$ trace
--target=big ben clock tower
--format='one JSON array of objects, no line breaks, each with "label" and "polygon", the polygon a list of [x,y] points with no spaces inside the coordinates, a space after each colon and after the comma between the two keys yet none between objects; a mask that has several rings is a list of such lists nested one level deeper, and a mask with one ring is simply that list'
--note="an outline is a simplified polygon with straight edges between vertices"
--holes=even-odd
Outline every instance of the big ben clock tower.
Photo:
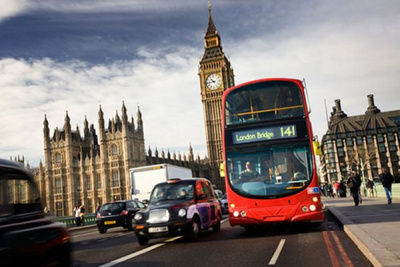
[{"label": "big ben clock tower", "polygon": [[220,37],[213,22],[211,12],[211,5],[209,0],[208,4],[209,16],[208,27],[204,39],[205,51],[199,66],[199,73],[201,89],[201,96],[202,100],[206,135],[206,140],[209,160],[213,167],[217,167],[223,162],[222,151],[222,95],[225,90],[234,85],[234,75],[233,70],[229,61],[226,57],[222,49]]}]

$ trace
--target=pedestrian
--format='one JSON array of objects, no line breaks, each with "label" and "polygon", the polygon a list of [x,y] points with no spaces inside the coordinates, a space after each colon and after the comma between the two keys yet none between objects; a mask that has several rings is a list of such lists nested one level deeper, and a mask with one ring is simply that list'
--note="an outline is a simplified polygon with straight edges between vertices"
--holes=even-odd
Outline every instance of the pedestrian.
[{"label": "pedestrian", "polygon": [[84,225],[84,221],[85,211],[84,205],[81,205],[80,207],[80,211],[79,216],[81,221],[81,225],[85,226]]},{"label": "pedestrian", "polygon": [[95,217],[97,217],[97,215],[101,207],[101,204],[99,203],[98,202],[95,210]]},{"label": "pedestrian", "polygon": [[379,174],[379,178],[385,191],[388,202],[388,204],[391,204],[392,202],[392,194],[391,189],[393,181],[394,183],[394,178],[390,173],[387,168],[383,168],[381,174]]},{"label": "pedestrian", "polygon": [[81,224],[80,212],[80,208],[79,207],[75,207],[74,209],[75,215],[76,226],[80,226]]},{"label": "pedestrian", "polygon": [[346,186],[343,180],[340,180],[339,187],[339,196],[342,197],[346,197],[347,195],[347,191],[346,193],[347,189]]},{"label": "pedestrian", "polygon": [[372,179],[366,178],[366,186],[368,194],[368,197],[374,197],[374,190],[373,192],[374,187],[374,183]]},{"label": "pedestrian", "polygon": [[360,205],[358,204],[363,202],[360,201],[360,192],[361,178],[359,174],[355,171],[352,171],[350,176],[347,182],[347,187],[349,188],[354,201],[355,206],[356,206]]}]

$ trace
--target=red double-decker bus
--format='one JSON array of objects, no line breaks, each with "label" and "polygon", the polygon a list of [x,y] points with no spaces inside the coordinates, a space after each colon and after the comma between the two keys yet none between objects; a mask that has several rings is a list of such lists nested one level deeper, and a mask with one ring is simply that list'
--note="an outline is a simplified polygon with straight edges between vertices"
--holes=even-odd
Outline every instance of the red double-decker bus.
[{"label": "red double-decker bus", "polygon": [[324,218],[322,210],[313,145],[313,137],[303,84],[299,79],[271,78],[252,81],[231,88],[224,92],[223,99],[223,148],[226,186],[229,214],[229,220],[232,227],[237,225],[247,227],[274,222],[322,222]]}]

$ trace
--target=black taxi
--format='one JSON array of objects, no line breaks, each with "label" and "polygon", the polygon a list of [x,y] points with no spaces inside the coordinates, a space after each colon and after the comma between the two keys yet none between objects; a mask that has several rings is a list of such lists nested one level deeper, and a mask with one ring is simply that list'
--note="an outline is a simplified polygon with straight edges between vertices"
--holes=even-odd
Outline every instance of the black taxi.
[{"label": "black taxi", "polygon": [[219,202],[216,197],[210,181],[204,178],[188,178],[186,179],[171,179],[165,182],[157,184],[153,189],[151,195],[147,208],[136,213],[134,217],[134,224],[133,228],[140,245],[147,245],[150,238],[156,238],[183,235],[187,241],[196,241],[200,231],[212,228],[216,233],[220,230],[222,214]]}]

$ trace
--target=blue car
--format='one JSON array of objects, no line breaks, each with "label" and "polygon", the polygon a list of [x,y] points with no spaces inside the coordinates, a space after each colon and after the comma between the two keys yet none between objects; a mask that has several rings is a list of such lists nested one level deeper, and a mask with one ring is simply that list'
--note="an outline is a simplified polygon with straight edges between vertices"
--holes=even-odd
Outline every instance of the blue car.
[{"label": "blue car", "polygon": [[171,179],[166,182],[160,183],[154,187],[149,201],[148,206],[145,210],[139,211],[135,214],[134,219],[135,224],[133,228],[140,245],[147,245],[150,239],[163,237],[183,235],[187,241],[196,241],[198,237],[199,232],[211,228],[216,232],[220,231],[222,214],[219,202],[215,195],[214,191],[209,180],[202,178],[189,178],[187,179]]}]

